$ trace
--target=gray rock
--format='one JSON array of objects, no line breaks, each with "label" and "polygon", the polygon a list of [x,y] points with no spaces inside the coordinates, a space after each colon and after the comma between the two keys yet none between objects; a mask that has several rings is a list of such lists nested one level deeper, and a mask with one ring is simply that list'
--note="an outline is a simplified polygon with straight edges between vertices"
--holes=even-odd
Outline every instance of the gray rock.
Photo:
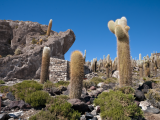
[{"label": "gray rock", "polygon": [[88,105],[89,110],[92,111],[94,110],[94,107],[92,105]]},{"label": "gray rock", "polygon": [[92,119],[94,117],[91,113],[85,112],[85,115],[86,119]]},{"label": "gray rock", "polygon": [[154,108],[149,107],[148,106],[146,110],[144,110],[144,113],[148,113],[159,114],[160,112],[160,110],[158,108],[152,107]]},{"label": "gray rock", "polygon": [[134,97],[136,97],[135,100],[138,101],[144,101],[145,97],[143,92],[139,90],[136,90],[135,93]]},{"label": "gray rock", "polygon": [[23,114],[23,111],[19,111],[17,112],[9,113],[8,115],[13,118],[17,118]]},{"label": "gray rock", "polygon": [[0,120],[7,120],[11,117],[7,114],[5,113],[3,113],[1,114],[0,115]]},{"label": "gray rock", "polygon": [[6,95],[8,99],[14,101],[15,100],[15,96],[10,92],[8,93],[6,94],[8,95]]},{"label": "gray rock", "polygon": [[97,111],[95,110],[94,110],[90,113],[94,116],[98,115],[97,114]]},{"label": "gray rock", "polygon": [[17,108],[17,107],[21,109],[26,108],[30,108],[31,106],[23,101],[24,100],[19,100],[21,101],[12,101],[9,105],[9,107],[10,109]]},{"label": "gray rock", "polygon": [[72,108],[75,110],[79,110],[77,111],[84,113],[89,110],[88,105],[84,102],[79,99],[68,99],[70,100],[66,100],[71,104],[72,104]]},{"label": "gray rock", "polygon": [[83,114],[80,118],[80,120],[86,120],[85,114],[84,116]]},{"label": "gray rock", "polygon": [[2,100],[2,105],[7,106],[12,102],[11,100],[7,99],[3,101]]},{"label": "gray rock", "polygon": [[92,90],[96,90],[96,87],[94,86],[92,86],[88,89]]},{"label": "gray rock", "polygon": [[93,117],[92,120],[98,120],[98,118],[97,117]]}]

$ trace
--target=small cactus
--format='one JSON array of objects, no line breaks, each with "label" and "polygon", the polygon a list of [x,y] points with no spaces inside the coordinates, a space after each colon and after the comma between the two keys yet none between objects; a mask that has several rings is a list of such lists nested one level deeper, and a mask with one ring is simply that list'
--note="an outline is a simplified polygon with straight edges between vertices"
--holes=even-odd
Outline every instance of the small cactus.
[{"label": "small cactus", "polygon": [[150,77],[150,70],[149,65],[149,61],[147,60],[144,64],[144,73],[145,77]]},{"label": "small cactus", "polygon": [[42,41],[44,40],[40,39],[39,42],[40,45],[42,45]]},{"label": "small cactus", "polygon": [[144,77],[143,76],[143,62],[142,59],[139,63],[139,65],[138,65],[140,69],[140,78]]},{"label": "small cactus", "polygon": [[49,78],[49,70],[50,56],[50,47],[44,47],[43,49],[42,58],[41,71],[40,80],[43,85],[45,81],[46,82]]},{"label": "small cactus", "polygon": [[81,97],[82,89],[83,85],[84,69],[84,60],[81,52],[77,50],[73,52],[72,52],[71,56],[70,67],[70,78],[71,76],[70,82],[71,88],[69,93],[69,97],[72,99],[77,98],[77,99]]},{"label": "small cactus", "polygon": [[155,76],[157,76],[157,67],[154,67]]},{"label": "small cactus", "polygon": [[47,31],[47,36],[50,36],[50,32],[52,27],[52,19],[50,19]]},{"label": "small cactus", "polygon": [[19,55],[23,53],[22,52],[21,50],[17,48],[14,53],[15,55]]},{"label": "small cactus", "polygon": [[106,77],[109,78],[109,71],[110,63],[107,62],[105,66],[106,70]]}]

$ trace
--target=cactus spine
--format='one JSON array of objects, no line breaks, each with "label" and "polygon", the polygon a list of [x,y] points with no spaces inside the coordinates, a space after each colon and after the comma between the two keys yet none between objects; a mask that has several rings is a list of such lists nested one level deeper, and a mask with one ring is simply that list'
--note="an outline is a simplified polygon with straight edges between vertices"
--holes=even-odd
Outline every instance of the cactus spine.
[{"label": "cactus spine", "polygon": [[83,85],[84,69],[84,61],[82,53],[80,51],[76,50],[77,51],[72,52],[71,56],[70,67],[70,77],[71,75],[70,83],[71,87],[70,91],[69,96],[71,99],[77,98],[77,99],[81,97],[82,89]]},{"label": "cactus spine", "polygon": [[120,77],[119,79],[120,87],[125,86],[131,86],[132,84],[131,67],[130,52],[129,41],[129,37],[128,32],[130,28],[131,27],[127,26],[127,19],[124,17],[120,18],[122,19],[117,19],[115,22],[111,20],[111,21],[108,22],[108,27],[110,31],[116,35],[117,39],[118,56],[118,63],[119,77]]},{"label": "cactus spine", "polygon": [[43,85],[44,83],[48,78],[49,80],[49,70],[50,56],[50,48],[48,47],[44,47],[43,49],[42,60],[41,69],[41,73],[40,80]]},{"label": "cactus spine", "polygon": [[50,36],[50,32],[52,27],[52,19],[50,19],[47,31],[47,36]]}]

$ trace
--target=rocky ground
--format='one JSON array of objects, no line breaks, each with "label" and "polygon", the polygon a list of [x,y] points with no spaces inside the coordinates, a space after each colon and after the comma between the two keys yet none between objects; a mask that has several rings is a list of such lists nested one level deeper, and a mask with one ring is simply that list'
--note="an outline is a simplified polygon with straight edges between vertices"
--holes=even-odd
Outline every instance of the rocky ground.
[{"label": "rocky ground", "polygon": [[[102,120],[100,116],[100,106],[97,106],[93,105],[93,100],[98,97],[97,96],[103,92],[107,92],[111,89],[115,89],[118,85],[118,82],[113,83],[109,82],[108,84],[103,82],[99,82],[97,86],[93,85],[88,89],[83,88],[82,92],[81,99],[69,99],[68,102],[72,104],[74,109],[75,109],[82,112],[83,113],[81,116],[80,120]],[[133,72],[133,76],[132,79],[133,83],[133,87],[136,91],[135,94],[136,100],[135,98],[135,103],[141,108],[144,113],[145,119],[139,118],[137,119],[140,120],[160,120],[160,101],[156,104],[154,103],[156,102],[150,99],[145,99],[145,95],[148,91],[148,89],[155,89],[160,88],[160,84],[153,82],[152,82],[151,86],[148,84],[143,84],[147,81],[152,81],[150,80],[159,81],[160,79],[160,73],[158,70],[158,75],[157,77],[147,78],[139,78],[138,72]],[[17,101],[15,100],[13,95],[9,92],[10,93],[4,94],[6,99],[2,99],[2,108],[0,116],[0,120],[5,120],[5,118],[11,120],[25,120],[29,119],[29,117],[39,112],[42,108],[35,109],[28,104],[21,100],[22,101]],[[70,86],[66,87],[64,86],[57,90],[52,91],[48,91],[49,93],[55,97],[61,94],[68,95],[69,93]],[[99,73],[91,73],[86,75],[86,79],[84,79],[84,81],[88,81],[94,77],[99,77],[103,79],[106,79],[105,74],[101,72],[102,73],[98,72]],[[14,81],[10,81],[5,83],[6,84],[0,84],[0,86],[12,86],[15,84],[22,82],[24,80],[16,79]],[[114,77],[118,77],[117,73],[116,71],[113,75]],[[37,79],[33,79],[38,82],[41,80]],[[136,67],[134,71],[139,71]]]}]

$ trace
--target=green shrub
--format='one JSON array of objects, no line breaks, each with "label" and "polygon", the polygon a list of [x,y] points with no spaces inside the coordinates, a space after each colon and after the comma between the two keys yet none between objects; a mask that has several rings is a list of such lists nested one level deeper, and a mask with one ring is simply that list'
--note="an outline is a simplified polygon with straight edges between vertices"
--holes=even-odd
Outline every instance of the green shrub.
[{"label": "green shrub", "polygon": [[146,79],[147,78],[143,77],[143,80],[146,81]]},{"label": "green shrub", "polygon": [[148,94],[145,94],[145,96],[148,100],[155,99],[156,102],[159,102],[160,100],[160,89],[158,88],[156,89],[148,89],[150,90],[146,93]]},{"label": "green shrub", "polygon": [[31,43],[34,44],[35,44],[39,41],[37,40],[34,38],[33,38]]},{"label": "green shrub", "polygon": [[6,83],[2,80],[0,80],[0,84],[4,84]]},{"label": "green shrub", "polygon": [[32,107],[36,107],[45,105],[47,100],[49,96],[49,94],[47,92],[43,91],[38,91],[34,92],[30,94],[25,98],[25,102],[29,103]]},{"label": "green shrub", "polygon": [[[63,95],[59,95],[55,97],[57,98],[56,99],[60,100],[59,101],[59,105],[60,104],[67,101],[69,98],[69,96]],[[53,104],[54,104],[55,98],[52,97],[49,97],[47,100],[46,104],[50,105]],[[58,101],[57,102],[58,104]]]},{"label": "green shrub", "polygon": [[11,91],[11,87],[7,86],[1,86],[0,89],[1,94],[2,93],[6,93],[10,91]]},{"label": "green shrub", "polygon": [[66,118],[68,119],[66,120],[78,120],[79,119],[81,114],[77,111],[76,111],[70,107],[72,107],[72,105],[70,103],[66,102],[59,104],[56,103],[51,105],[51,108],[50,106],[49,110],[55,117],[56,115],[58,119],[62,120]]},{"label": "green shrub", "polygon": [[57,120],[56,117],[57,116],[55,116],[49,111],[41,111],[35,115],[30,117],[29,120]]},{"label": "green shrub", "polygon": [[17,48],[14,53],[16,55],[22,54],[22,51],[21,50]]},{"label": "green shrub", "polygon": [[108,92],[104,92],[98,96],[98,98],[94,100],[94,104],[96,105],[100,105],[101,110],[101,114],[102,119],[106,119],[119,120],[131,120],[130,116],[134,117],[132,118],[137,118],[139,116],[143,116],[143,113],[141,109],[135,104],[133,95],[129,94],[125,94],[120,91],[115,91],[111,90]]},{"label": "green shrub", "polygon": [[117,82],[117,78],[111,78],[113,77],[106,79],[104,82],[107,84],[112,83],[116,83]]},{"label": "green shrub", "polygon": [[15,26],[15,29],[19,28],[17,27],[19,26]]},{"label": "green shrub", "polygon": [[38,82],[31,80],[25,80],[21,83],[19,83],[15,85],[12,87],[12,91],[16,98],[16,99],[25,100],[25,96],[26,97],[30,94],[38,90],[42,90],[43,85],[38,83]]},{"label": "green shrub", "polygon": [[102,82],[106,81],[98,77],[93,77],[90,81],[96,84],[96,85],[101,82]]},{"label": "green shrub", "polygon": [[132,87],[128,86],[123,86],[125,87],[118,87],[114,90],[118,90],[125,94],[130,94],[134,95],[135,91]]},{"label": "green shrub", "polygon": [[57,87],[63,86],[67,87],[69,84],[69,82],[67,81],[58,81],[58,83],[53,84]]},{"label": "green shrub", "polygon": [[86,90],[90,88],[92,86],[96,86],[96,84],[94,82],[90,81],[83,81],[83,86]]},{"label": "green shrub", "polygon": [[48,80],[48,81],[45,82],[43,86],[43,89],[49,89],[53,87],[55,87],[54,83],[52,83],[52,82]]},{"label": "green shrub", "polygon": [[81,114],[77,111],[75,111],[75,110],[70,107],[72,107],[70,103],[67,102],[67,99],[69,99],[69,97],[64,95],[59,95],[61,96],[56,96],[56,98],[50,97],[49,97],[48,101],[50,105],[50,106],[45,108],[47,109],[46,111],[42,111],[35,115],[29,118],[31,119],[28,120],[77,120],[79,119]]}]

